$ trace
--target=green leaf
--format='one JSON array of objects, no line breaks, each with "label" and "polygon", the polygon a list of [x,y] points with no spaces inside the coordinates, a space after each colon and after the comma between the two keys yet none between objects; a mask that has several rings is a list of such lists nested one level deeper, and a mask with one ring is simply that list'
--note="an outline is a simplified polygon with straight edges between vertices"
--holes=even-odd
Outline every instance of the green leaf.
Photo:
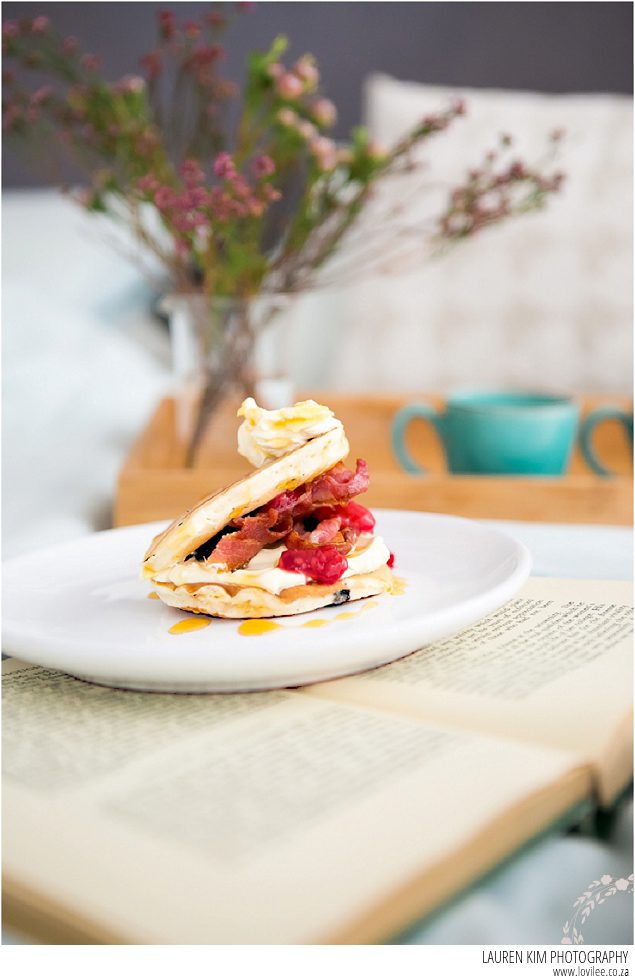
[{"label": "green leaf", "polygon": [[369,134],[368,129],[364,126],[357,126],[352,129],[351,136],[353,147],[358,150],[366,149],[369,142]]},{"label": "green leaf", "polygon": [[267,68],[278,60],[288,47],[288,38],[283,35],[278,35],[272,43],[268,51],[264,52],[261,51],[253,52],[249,55],[247,64],[251,74],[259,75],[265,73]]}]

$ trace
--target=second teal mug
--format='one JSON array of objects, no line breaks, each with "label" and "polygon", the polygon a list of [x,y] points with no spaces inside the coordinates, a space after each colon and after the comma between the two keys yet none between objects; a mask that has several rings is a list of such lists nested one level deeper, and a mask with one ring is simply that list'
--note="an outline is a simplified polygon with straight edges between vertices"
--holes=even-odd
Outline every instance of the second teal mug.
[{"label": "second teal mug", "polygon": [[[452,473],[562,475],[567,469],[578,431],[579,411],[574,401],[567,397],[531,393],[489,392],[456,393],[448,399],[445,411],[439,412],[431,406],[421,403],[406,406],[397,413],[393,422],[392,435],[393,449],[402,467],[409,473],[420,474],[426,471],[410,456],[405,444],[406,429],[413,419],[422,418],[432,422],[442,441],[449,469]],[[633,428],[632,418],[619,409],[605,408],[591,413],[584,422],[580,435],[581,449],[588,464],[597,474],[610,475],[592,451],[591,438],[595,425],[608,418],[617,419],[624,425],[632,442]]]}]

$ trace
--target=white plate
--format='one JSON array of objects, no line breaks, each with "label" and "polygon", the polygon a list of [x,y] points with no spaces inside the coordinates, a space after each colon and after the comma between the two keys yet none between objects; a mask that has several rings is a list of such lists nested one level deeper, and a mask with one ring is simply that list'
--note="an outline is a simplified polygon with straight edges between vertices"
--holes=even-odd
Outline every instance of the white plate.
[{"label": "white plate", "polygon": [[[201,618],[206,628],[174,635],[168,629],[191,615],[147,598],[152,586],[139,578],[139,565],[147,545],[165,522],[102,532],[8,561],[4,566],[3,650],[10,655],[105,685],[153,691],[202,692],[254,690],[307,684],[365,670],[393,661],[431,642],[453,634],[492,612],[514,596],[529,575],[530,557],[526,547],[498,531],[461,518],[402,511],[376,511],[378,530],[396,556],[395,573],[404,581],[403,595],[386,595],[301,615],[270,620],[280,627],[263,635],[245,636],[237,632],[242,622]],[[306,623],[324,620],[319,629]],[[342,613],[360,614],[340,619]]]}]

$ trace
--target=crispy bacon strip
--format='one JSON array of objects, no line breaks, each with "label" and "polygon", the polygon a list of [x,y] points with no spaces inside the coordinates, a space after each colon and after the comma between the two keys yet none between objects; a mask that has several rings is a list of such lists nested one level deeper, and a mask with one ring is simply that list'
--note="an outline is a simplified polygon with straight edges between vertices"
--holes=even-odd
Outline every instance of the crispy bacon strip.
[{"label": "crispy bacon strip", "polygon": [[341,463],[336,464],[332,469],[321,475],[311,482],[291,491],[285,491],[273,499],[268,506],[283,514],[290,511],[295,518],[307,515],[317,506],[342,504],[367,490],[369,485],[369,477],[367,463],[362,459],[358,459],[355,472],[350,471]]},{"label": "crispy bacon strip", "polygon": [[[348,554],[361,530],[351,526],[344,506],[356,495],[368,489],[369,481],[367,463],[359,458],[354,473],[340,463],[311,482],[291,491],[285,491],[247,517],[234,519],[206,559],[211,564],[222,564],[233,570],[244,566],[265,547],[282,539],[289,548],[306,549],[334,545],[341,554]],[[301,521],[320,508],[320,519],[315,527],[307,529]]]},{"label": "crispy bacon strip", "polygon": [[274,543],[287,535],[292,528],[290,516],[280,522],[278,513],[269,507],[266,511],[233,521],[231,525],[239,527],[236,531],[225,534],[220,540],[209,557],[208,562],[226,565],[231,570],[244,566],[266,546]]}]

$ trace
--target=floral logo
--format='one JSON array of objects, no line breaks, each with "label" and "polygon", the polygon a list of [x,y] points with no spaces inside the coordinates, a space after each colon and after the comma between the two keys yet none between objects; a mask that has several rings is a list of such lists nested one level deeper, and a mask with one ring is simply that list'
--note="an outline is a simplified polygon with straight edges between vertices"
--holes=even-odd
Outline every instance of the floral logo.
[{"label": "floral logo", "polygon": [[574,913],[570,921],[566,922],[563,927],[563,936],[559,944],[580,944],[585,941],[580,928],[589,917],[593,910],[618,892],[633,893],[634,889],[634,875],[632,872],[627,878],[623,877],[614,880],[610,874],[605,874],[601,878],[590,883],[585,891],[574,903]]}]

